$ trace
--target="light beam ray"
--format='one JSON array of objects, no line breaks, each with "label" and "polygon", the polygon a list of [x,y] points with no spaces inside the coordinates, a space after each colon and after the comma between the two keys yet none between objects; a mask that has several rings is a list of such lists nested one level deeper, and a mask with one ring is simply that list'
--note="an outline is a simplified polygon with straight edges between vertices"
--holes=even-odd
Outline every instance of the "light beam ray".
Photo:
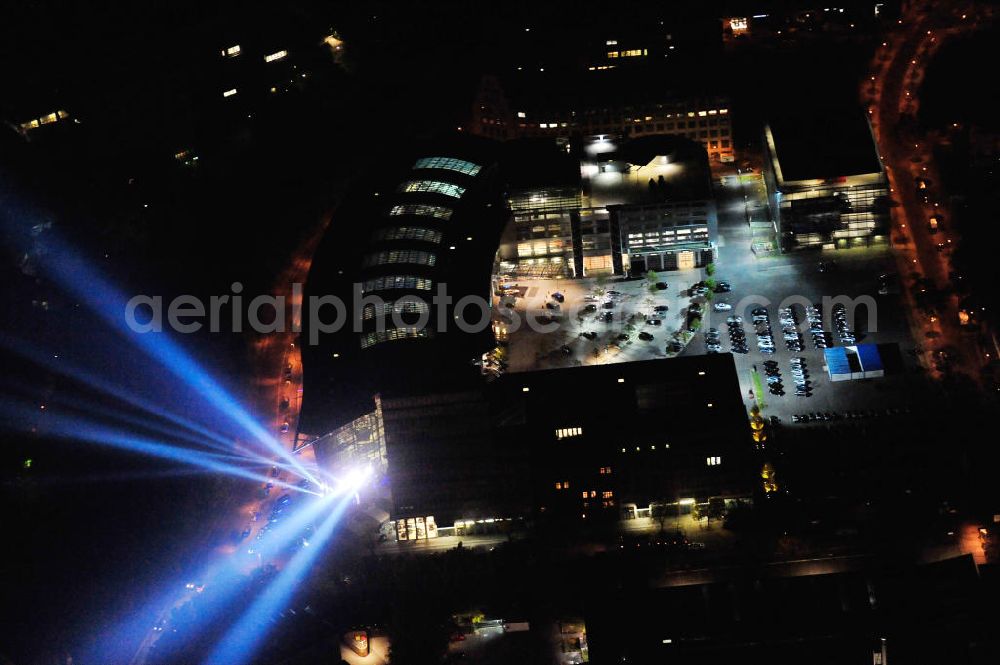
[{"label": "light beam ray", "polygon": [[[274,454],[282,458],[302,476],[314,482],[319,482],[294,455],[285,449],[282,444],[256,421],[237,400],[170,337],[162,333],[137,333],[128,327],[124,315],[128,299],[91,268],[50,229],[46,234],[44,251],[36,252],[36,258],[49,277],[68,293],[72,294],[102,319],[114,330],[193,389],[215,407],[220,414],[240,427]],[[31,225],[39,216],[21,201],[5,196],[0,200],[0,212],[14,230],[23,238],[31,238]],[[0,196],[7,193],[1,188]]]},{"label": "light beam ray", "polygon": [[348,495],[343,497],[316,530],[309,546],[298,551],[276,577],[264,590],[219,641],[204,662],[205,665],[237,665],[248,662],[260,644],[266,637],[271,626],[271,620],[288,602],[316,558],[331,537],[354,497]]},{"label": "light beam ray", "polygon": [[[94,653],[99,657],[82,662],[128,662],[134,654],[136,646],[148,633],[161,609],[176,604],[177,590],[186,581],[193,580],[206,586],[205,594],[211,594],[211,605],[202,608],[195,632],[211,629],[222,617],[252,580],[246,574],[246,553],[241,556],[220,555],[196,573],[184,579],[171,581],[169,587],[158,594],[132,616],[102,635],[95,644]],[[270,529],[266,537],[256,542],[257,556],[261,562],[268,562],[285,550],[332,505],[339,495],[328,494],[323,496],[302,496],[302,504],[293,514]],[[193,634],[189,639],[197,639],[199,635]]]},{"label": "light beam ray", "polygon": [[[224,460],[217,454],[170,445],[90,422],[85,419],[49,412],[45,416],[46,433],[64,439],[85,441],[118,449],[147,455],[151,457],[173,461],[259,482],[268,482],[267,474],[258,474]],[[36,414],[35,410],[23,406],[18,409],[9,401],[0,404],[0,411],[10,415],[13,427],[26,431],[32,431],[27,424],[31,416]],[[274,479],[270,481],[276,485],[296,492],[315,493],[285,482]]]},{"label": "light beam ray", "polygon": [[143,410],[155,417],[159,417],[206,438],[217,442],[227,450],[232,445],[231,440],[216,432],[210,430],[200,424],[171,412],[149,400],[133,394],[107,380],[87,371],[64,358],[56,362],[52,355],[43,353],[33,348],[29,344],[10,335],[4,335],[0,340],[0,345],[12,352],[54,373],[71,379],[83,385],[87,386],[125,403]]}]

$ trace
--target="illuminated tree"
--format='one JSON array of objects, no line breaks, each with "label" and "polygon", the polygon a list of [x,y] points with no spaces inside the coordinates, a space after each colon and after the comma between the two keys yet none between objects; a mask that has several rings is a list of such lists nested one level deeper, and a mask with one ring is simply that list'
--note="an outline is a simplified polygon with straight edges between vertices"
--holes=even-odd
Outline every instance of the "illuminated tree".
[{"label": "illuminated tree", "polygon": [[677,507],[662,502],[652,504],[650,508],[650,517],[658,522],[661,532],[665,529],[665,525],[668,519],[677,515]]},{"label": "illuminated tree", "polygon": [[656,291],[656,283],[658,280],[658,275],[654,270],[650,270],[646,272],[645,278],[647,282],[647,286],[650,292]]},{"label": "illuminated tree", "polygon": [[763,487],[765,494],[770,494],[778,491],[778,484],[776,478],[776,472],[773,466],[770,462],[765,462],[761,471],[761,477],[763,481]]}]

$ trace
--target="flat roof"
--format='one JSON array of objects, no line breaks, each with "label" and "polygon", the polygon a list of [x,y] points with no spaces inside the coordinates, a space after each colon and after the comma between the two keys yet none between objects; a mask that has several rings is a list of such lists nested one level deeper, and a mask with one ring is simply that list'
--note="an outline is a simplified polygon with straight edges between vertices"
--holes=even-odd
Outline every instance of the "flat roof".
[{"label": "flat roof", "polygon": [[880,173],[883,169],[868,121],[860,110],[853,108],[814,109],[809,107],[798,113],[768,120],[767,126],[780,170],[782,182],[809,180],[826,180],[859,175]]}]

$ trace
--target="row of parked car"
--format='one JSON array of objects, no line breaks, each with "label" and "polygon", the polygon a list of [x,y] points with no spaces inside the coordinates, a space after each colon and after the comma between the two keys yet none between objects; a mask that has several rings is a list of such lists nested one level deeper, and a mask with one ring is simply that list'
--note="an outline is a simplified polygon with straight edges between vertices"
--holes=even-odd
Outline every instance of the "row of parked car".
[{"label": "row of parked car", "polygon": [[804,348],[803,339],[798,327],[799,323],[797,315],[793,307],[784,307],[779,310],[779,321],[781,325],[786,348],[790,351],[795,352],[802,352]]},{"label": "row of parked car", "polygon": [[812,397],[812,386],[809,380],[805,359],[801,357],[791,358],[791,371],[795,385],[795,392],[796,396],[807,397]]},{"label": "row of parked car", "polygon": [[783,396],[785,393],[780,370],[777,361],[769,359],[763,362],[767,386],[770,393],[777,396]]},{"label": "row of parked car", "polygon": [[763,354],[770,355],[775,354],[775,347],[773,339],[773,332],[771,326],[767,309],[764,307],[757,307],[752,310],[752,320],[758,340],[757,341],[758,350]]},{"label": "row of parked car", "polygon": [[732,353],[747,354],[748,350],[746,335],[743,326],[743,320],[741,316],[737,315],[732,315],[727,318],[727,323]]},{"label": "row of parked car", "polygon": [[832,338],[829,332],[825,331],[823,326],[822,313],[820,305],[808,305],[805,310],[813,343],[816,349],[824,349],[832,346]]},{"label": "row of parked car", "polygon": [[846,307],[843,303],[838,303],[833,306],[832,312],[834,325],[838,333],[841,343],[848,345],[856,343],[856,336],[849,326],[846,311]]},{"label": "row of parked car", "polygon": [[874,409],[864,410],[858,410],[846,411],[841,413],[835,412],[819,412],[796,414],[792,415],[792,421],[796,423],[864,419],[907,414],[911,411],[909,407],[891,407],[879,410]]}]

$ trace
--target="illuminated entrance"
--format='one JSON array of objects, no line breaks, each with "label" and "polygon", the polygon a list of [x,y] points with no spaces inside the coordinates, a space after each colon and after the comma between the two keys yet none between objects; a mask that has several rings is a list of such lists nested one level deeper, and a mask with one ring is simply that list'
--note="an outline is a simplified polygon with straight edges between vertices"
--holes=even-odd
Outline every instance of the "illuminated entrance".
[{"label": "illuminated entrance", "polygon": [[677,254],[677,268],[680,270],[686,270],[696,268],[696,260],[694,252],[690,251],[682,251]]}]

